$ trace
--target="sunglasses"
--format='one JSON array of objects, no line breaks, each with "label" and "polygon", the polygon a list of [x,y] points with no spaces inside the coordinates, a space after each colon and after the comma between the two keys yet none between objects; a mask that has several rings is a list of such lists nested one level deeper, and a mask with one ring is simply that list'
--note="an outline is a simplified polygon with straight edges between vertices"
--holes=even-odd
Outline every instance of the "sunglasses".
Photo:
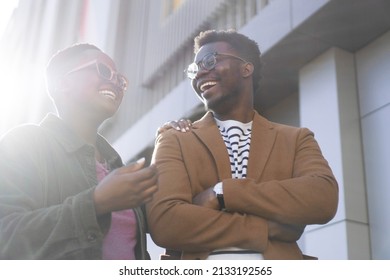
[{"label": "sunglasses", "polygon": [[196,78],[196,76],[200,69],[207,71],[214,69],[217,63],[217,56],[223,56],[229,58],[237,59],[243,61],[241,62],[247,63],[247,61],[237,56],[232,55],[228,54],[213,52],[215,53],[210,53],[205,55],[202,59],[202,60],[197,63],[195,62],[191,63],[184,72],[185,72],[188,78],[192,80]]},{"label": "sunglasses", "polygon": [[71,70],[64,75],[66,75],[70,74],[91,66],[95,65],[98,75],[105,80],[109,81],[113,81],[115,77],[117,86],[123,91],[126,91],[128,83],[128,82],[125,76],[124,76],[107,65],[97,60],[93,60],[93,61],[88,62],[77,67]]}]

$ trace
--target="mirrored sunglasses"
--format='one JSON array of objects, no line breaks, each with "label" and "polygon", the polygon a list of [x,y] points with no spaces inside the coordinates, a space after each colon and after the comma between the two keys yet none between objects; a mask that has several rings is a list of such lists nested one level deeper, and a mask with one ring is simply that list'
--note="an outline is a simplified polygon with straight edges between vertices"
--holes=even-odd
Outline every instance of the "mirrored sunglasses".
[{"label": "mirrored sunglasses", "polygon": [[125,76],[124,76],[107,65],[97,60],[93,60],[93,61],[88,62],[77,67],[71,70],[65,74],[65,75],[82,70],[82,69],[95,65],[98,75],[102,78],[109,81],[113,81],[115,77],[117,86],[121,88],[124,92],[127,88],[128,82]]},{"label": "mirrored sunglasses", "polygon": [[217,56],[223,56],[229,58],[238,59],[242,61],[243,62],[247,63],[247,61],[237,56],[232,55],[228,54],[213,52],[215,53],[210,53],[205,55],[202,59],[202,60],[197,63],[195,62],[191,63],[184,72],[185,72],[188,78],[192,80],[195,79],[197,74],[200,70],[201,69],[207,71],[214,69],[217,63]]}]

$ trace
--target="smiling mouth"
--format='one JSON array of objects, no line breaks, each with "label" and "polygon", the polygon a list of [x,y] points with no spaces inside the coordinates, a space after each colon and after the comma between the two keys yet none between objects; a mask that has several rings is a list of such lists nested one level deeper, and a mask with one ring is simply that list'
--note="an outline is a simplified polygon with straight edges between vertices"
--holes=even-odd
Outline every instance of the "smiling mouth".
[{"label": "smiling mouth", "polygon": [[203,92],[209,89],[217,84],[215,81],[210,81],[206,82],[202,84],[201,85],[199,88],[201,92]]},{"label": "smiling mouth", "polygon": [[103,90],[99,91],[100,94],[112,100],[116,100],[116,95],[113,91],[107,90]]}]

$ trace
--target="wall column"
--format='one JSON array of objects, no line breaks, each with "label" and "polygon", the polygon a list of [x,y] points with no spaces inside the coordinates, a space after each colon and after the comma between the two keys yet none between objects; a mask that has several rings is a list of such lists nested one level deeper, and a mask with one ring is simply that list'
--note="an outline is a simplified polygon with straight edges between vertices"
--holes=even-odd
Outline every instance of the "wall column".
[{"label": "wall column", "polygon": [[354,55],[340,49],[332,48],[316,58],[301,69],[299,75],[299,84],[300,126],[307,127],[313,131],[318,142],[335,175],[340,187],[338,211],[334,219],[326,225],[316,225],[308,226],[305,233],[299,241],[304,253],[317,256],[321,259],[370,259],[370,247],[365,183],[362,150],[361,132],[359,115],[358,96],[356,84],[355,65]]}]

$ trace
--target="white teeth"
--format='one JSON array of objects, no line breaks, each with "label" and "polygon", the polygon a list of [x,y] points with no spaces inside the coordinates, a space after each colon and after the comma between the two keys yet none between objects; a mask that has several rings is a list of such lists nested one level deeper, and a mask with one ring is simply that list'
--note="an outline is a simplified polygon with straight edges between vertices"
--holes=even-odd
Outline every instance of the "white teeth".
[{"label": "white teeth", "polygon": [[99,93],[113,100],[117,99],[116,98],[116,94],[114,92],[107,90],[101,90],[103,91],[99,91]]},{"label": "white teeth", "polygon": [[210,87],[216,85],[216,82],[214,81],[211,81],[203,83],[200,87],[200,90],[203,92],[204,91],[206,87]]}]

